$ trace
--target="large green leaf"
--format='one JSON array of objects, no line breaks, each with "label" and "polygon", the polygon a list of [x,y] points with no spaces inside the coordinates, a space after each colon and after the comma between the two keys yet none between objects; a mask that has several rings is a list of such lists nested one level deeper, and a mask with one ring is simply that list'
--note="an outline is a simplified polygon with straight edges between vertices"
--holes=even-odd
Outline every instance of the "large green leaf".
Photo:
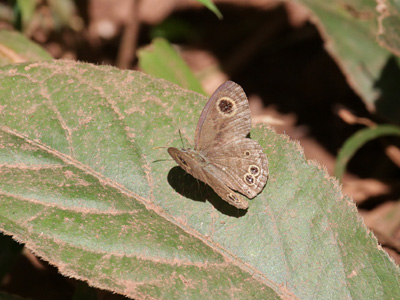
[{"label": "large green leaf", "polygon": [[254,127],[251,134],[264,148],[270,163],[270,178],[264,191],[251,201],[247,212],[240,212],[225,203],[209,188],[184,173],[172,160],[158,161],[169,158],[165,149],[154,149],[159,146],[180,146],[178,129],[188,141],[193,139],[197,118],[207,99],[203,96],[141,73],[66,61],[57,61],[8,66],[0,69],[0,227],[2,231],[25,243],[28,248],[57,267],[65,275],[88,281],[90,285],[142,299],[400,299],[399,270],[378,246],[375,238],[364,226],[352,201],[342,195],[338,183],[328,176],[324,168],[306,161],[299,145],[263,126]]}]

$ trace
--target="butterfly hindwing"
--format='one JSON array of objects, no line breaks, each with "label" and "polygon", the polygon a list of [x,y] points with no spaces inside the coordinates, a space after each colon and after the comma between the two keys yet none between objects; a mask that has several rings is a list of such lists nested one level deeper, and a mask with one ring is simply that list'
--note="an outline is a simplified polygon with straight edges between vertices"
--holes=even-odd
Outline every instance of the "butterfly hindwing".
[{"label": "butterfly hindwing", "polygon": [[239,209],[247,209],[248,207],[248,201],[246,200],[241,196],[234,192],[219,178],[214,174],[208,172],[206,173],[207,179],[207,184],[224,200],[233,206]]},{"label": "butterfly hindwing", "polygon": [[[249,198],[254,198],[263,188],[268,178],[268,160],[261,147],[256,141],[246,138],[245,138],[237,142],[235,141],[224,145],[217,149],[217,151],[208,152],[205,156],[209,163],[205,168],[207,172],[216,173],[221,180],[230,188],[243,194]],[[213,169],[212,172],[208,170]]]},{"label": "butterfly hindwing", "polygon": [[198,161],[198,156],[191,150],[180,150],[176,148],[170,147],[168,151],[172,158],[188,173],[207,184],[223,199],[232,205],[240,209],[248,209],[248,202],[242,197],[233,192],[221,179],[217,177],[211,172],[206,168],[207,161]]}]

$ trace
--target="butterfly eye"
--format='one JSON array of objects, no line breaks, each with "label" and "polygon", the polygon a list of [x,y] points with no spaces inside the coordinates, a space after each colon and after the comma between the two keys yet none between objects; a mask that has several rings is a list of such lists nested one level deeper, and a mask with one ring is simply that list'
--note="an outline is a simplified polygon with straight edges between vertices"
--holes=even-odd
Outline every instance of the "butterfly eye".
[{"label": "butterfly eye", "polygon": [[181,156],[177,156],[177,157],[181,163],[185,166],[190,169],[189,165],[187,163]]},{"label": "butterfly eye", "polygon": [[258,166],[254,165],[250,165],[248,169],[248,172],[253,175],[256,176],[258,176],[260,173],[260,168]]},{"label": "butterfly eye", "polygon": [[217,102],[217,108],[220,113],[221,114],[225,116],[231,116],[235,114],[236,110],[236,105],[234,101],[231,98],[227,97],[221,97]]},{"label": "butterfly eye", "polygon": [[255,184],[255,178],[252,174],[248,173],[247,172],[244,176],[244,181],[245,181],[247,185],[251,186]]}]

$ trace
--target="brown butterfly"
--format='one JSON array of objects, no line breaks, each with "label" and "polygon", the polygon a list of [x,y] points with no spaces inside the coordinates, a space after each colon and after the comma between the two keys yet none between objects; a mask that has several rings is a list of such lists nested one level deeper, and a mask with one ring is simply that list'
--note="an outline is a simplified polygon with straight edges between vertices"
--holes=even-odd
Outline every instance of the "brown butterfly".
[{"label": "brown butterfly", "polygon": [[168,152],[175,161],[188,173],[209,185],[221,198],[237,208],[242,209],[248,209],[248,201],[232,190],[238,191],[249,198],[254,198],[264,187],[268,178],[268,160],[261,147],[257,142],[246,137],[250,133],[251,123],[251,115],[248,100],[242,88],[237,84],[231,81],[227,81],[216,90],[208,101],[201,114],[197,126],[195,136],[195,147],[181,150],[172,147],[168,148]]}]

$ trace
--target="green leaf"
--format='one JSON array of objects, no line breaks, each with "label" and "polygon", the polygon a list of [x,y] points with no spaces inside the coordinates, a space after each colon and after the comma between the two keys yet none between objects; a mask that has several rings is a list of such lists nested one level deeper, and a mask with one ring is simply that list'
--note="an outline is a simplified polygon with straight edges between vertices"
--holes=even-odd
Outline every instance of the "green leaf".
[{"label": "green leaf", "polygon": [[400,34],[399,30],[400,26],[400,7],[399,3],[392,0],[377,2],[376,10],[378,13],[378,39],[381,44],[392,52],[398,56],[400,55]]},{"label": "green leaf", "polygon": [[6,30],[2,29],[4,30],[0,30],[0,66],[19,62],[32,61],[47,60],[51,60],[52,58],[43,48],[28,39],[23,35],[17,32]]},{"label": "green leaf", "polygon": [[341,178],[342,177],[348,163],[357,151],[359,149],[365,144],[370,141],[379,137],[391,135],[395,135],[400,136],[400,127],[395,126],[391,125],[381,125],[371,128],[366,128],[359,131],[354,134],[349,138],[346,141],[340,150],[338,154],[334,173],[337,178]]},{"label": "green leaf", "polygon": [[222,19],[223,17],[221,13],[218,9],[213,2],[214,1],[208,0],[196,0],[197,2],[201,3],[214,13],[219,19]]},{"label": "green leaf", "polygon": [[165,79],[169,81],[177,84],[184,88],[203,94],[205,94],[198,79],[194,75],[190,69],[180,56],[166,40],[161,38],[156,38],[149,47],[147,47],[138,51],[139,64],[140,68],[148,74]]},{"label": "green leaf", "polygon": [[[313,19],[320,30],[325,41],[325,47],[334,58],[343,72],[349,84],[362,99],[370,110],[378,113],[392,122],[399,122],[400,110],[400,87],[398,83],[400,79],[400,58],[381,46],[377,41],[380,31],[377,25],[380,15],[377,11],[377,3],[373,1],[348,1],[344,2],[330,1],[303,0],[302,2],[317,16]],[[390,37],[395,30],[399,36],[399,31],[397,27],[385,28]]]},{"label": "green leaf", "polygon": [[71,0],[48,0],[47,2],[52,13],[53,17],[53,21],[56,25],[55,27],[60,29],[63,27],[68,26],[74,30],[79,31],[83,29],[84,23],[82,19],[76,15],[76,11],[78,10],[76,6],[75,1]]},{"label": "green leaf", "polygon": [[221,200],[212,190],[183,172],[169,157],[166,150],[154,147],[180,145],[179,128],[186,139],[193,140],[197,117],[207,101],[205,97],[159,79],[137,72],[120,70],[110,67],[62,61],[7,66],[0,69],[0,175],[0,229],[25,244],[34,253],[58,267],[62,274],[86,281],[91,285],[135,298],[180,299],[400,299],[399,270],[377,244],[375,237],[366,229],[352,201],[342,195],[337,181],[328,176],[324,168],[306,161],[299,145],[261,125],[252,129],[251,136],[261,144],[269,158],[270,178],[264,191],[251,201],[248,211],[240,212]]},{"label": "green leaf", "polygon": [[35,11],[37,4],[38,3],[34,0],[16,0],[16,5],[15,9],[20,13],[21,17],[22,24],[24,28],[27,27],[28,23],[31,21]]}]

